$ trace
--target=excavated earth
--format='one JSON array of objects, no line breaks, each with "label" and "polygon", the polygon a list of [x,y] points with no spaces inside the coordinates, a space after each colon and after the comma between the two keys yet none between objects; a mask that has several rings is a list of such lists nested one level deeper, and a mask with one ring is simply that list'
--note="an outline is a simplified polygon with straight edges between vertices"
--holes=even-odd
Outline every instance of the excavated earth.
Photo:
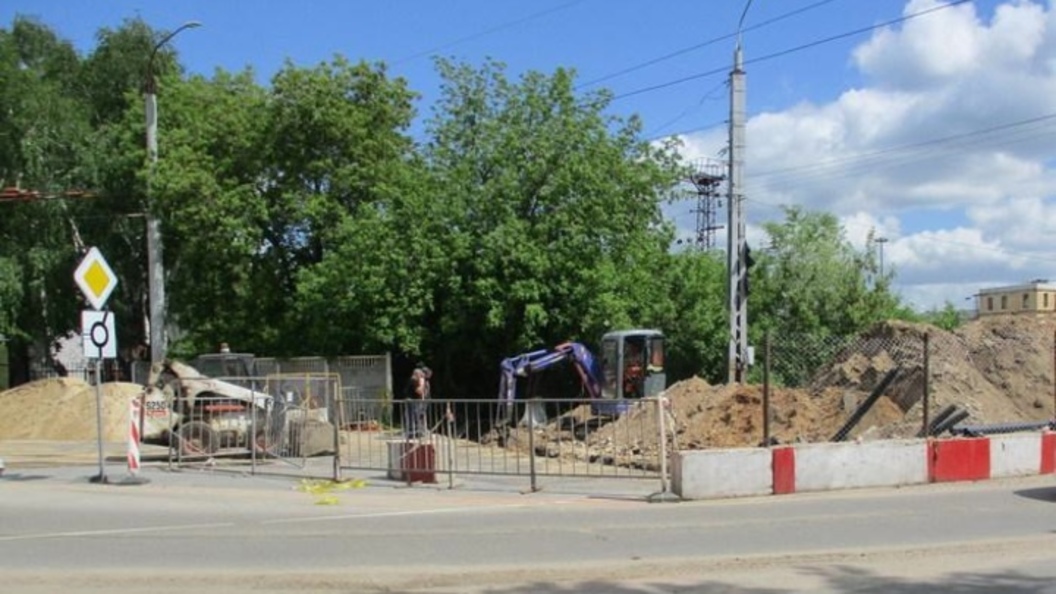
[{"label": "excavated earth", "polygon": [[[922,427],[925,383],[932,417],[945,406],[956,405],[969,413],[964,424],[988,424],[1021,421],[1046,421],[1053,418],[1056,395],[1054,343],[1056,339],[1056,318],[1038,316],[998,316],[971,321],[951,333],[928,325],[889,321],[847,343],[796,387],[771,386],[769,425],[771,441],[779,443],[831,441],[851,415],[893,368],[899,373],[845,438],[861,440],[916,436]],[[764,442],[763,387],[759,385],[710,385],[698,377],[672,384],[665,393],[670,411],[665,418],[673,447],[691,449],[756,446]],[[536,451],[549,456],[573,455],[578,458],[632,466],[651,466],[658,458],[659,444],[655,403],[642,402],[613,422],[599,422],[585,405],[538,427],[533,442]],[[95,390],[81,380],[63,378],[37,381],[0,393],[0,440],[90,440],[96,437]],[[115,383],[102,385],[104,439],[114,442],[126,439],[127,401],[142,389],[136,384]],[[523,426],[491,440],[523,450],[528,441]],[[925,382],[924,336],[928,338],[927,378]]]},{"label": "excavated earth", "polygon": [[[1056,395],[1054,344],[1056,340],[1056,320],[1049,317],[1003,316],[973,320],[950,333],[930,325],[888,321],[857,337],[816,370],[804,385],[793,388],[771,386],[769,425],[771,443],[817,442],[832,441],[859,407],[893,369],[899,369],[871,407],[843,437],[854,440],[915,437],[922,431],[926,363],[929,419],[952,404],[969,413],[959,424],[970,425],[1047,421],[1053,418]],[[764,391],[761,385],[711,385],[698,377],[672,384],[666,392],[671,447],[693,449],[759,446],[764,440]],[[591,426],[589,407],[583,406],[543,425],[533,441],[537,453],[631,466],[654,467],[659,459],[658,422],[655,403],[642,402],[613,422]],[[527,440],[523,426],[495,439],[523,450]],[[928,356],[925,364],[925,335]]]}]

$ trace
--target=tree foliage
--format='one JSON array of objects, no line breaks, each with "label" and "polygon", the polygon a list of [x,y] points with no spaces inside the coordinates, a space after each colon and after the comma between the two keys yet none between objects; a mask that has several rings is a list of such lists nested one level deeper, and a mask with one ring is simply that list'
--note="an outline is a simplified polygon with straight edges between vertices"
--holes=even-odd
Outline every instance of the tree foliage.
[{"label": "tree foliage", "polygon": [[752,250],[756,263],[751,273],[751,303],[756,332],[769,331],[778,336],[788,337],[803,336],[818,337],[851,335],[866,328],[875,322],[891,317],[899,307],[898,299],[889,290],[890,276],[879,276],[874,255],[870,250],[858,250],[846,239],[837,219],[833,214],[807,211],[798,207],[786,207],[784,220],[764,223],[770,244],[763,249]]},{"label": "tree foliage", "polygon": [[[86,180],[82,164],[90,131],[85,107],[78,103],[76,94],[81,73],[79,60],[72,46],[39,22],[17,18],[10,30],[0,30],[0,82],[5,90],[0,101],[0,185],[45,196],[74,187],[83,187]],[[14,338],[13,356],[24,361],[35,337],[49,337],[42,343],[46,349],[51,339],[72,327],[76,319],[76,296],[70,274],[75,264],[77,226],[70,209],[63,201],[41,200],[3,205],[0,220],[0,333]]]},{"label": "tree foliage", "polygon": [[436,64],[444,80],[441,97],[429,125],[430,141],[425,150],[431,199],[429,205],[444,204],[422,213],[439,222],[421,239],[438,243],[442,250],[429,250],[419,269],[433,279],[427,317],[429,326],[446,330],[429,338],[428,351],[445,353],[449,365],[467,374],[497,367],[499,358],[571,339],[595,343],[605,330],[648,324],[658,319],[672,232],[660,213],[662,190],[673,183],[678,172],[676,154],[667,146],[653,146],[640,138],[640,121],[605,115],[609,97],[602,93],[579,97],[572,91],[574,73],[560,69],[551,75],[531,71],[512,82],[500,63],[489,62],[477,68],[440,59]]},{"label": "tree foliage", "polygon": [[[512,78],[497,61],[473,65],[438,59],[442,88],[417,145],[407,132],[415,122],[417,97],[408,81],[390,76],[384,64],[357,63],[340,56],[308,68],[287,63],[264,85],[251,70],[187,77],[170,45],[155,55],[159,124],[157,166],[149,166],[144,145],[143,85],[151,53],[163,34],[138,19],[99,32],[94,48],[84,58],[40,22],[17,18],[10,29],[0,29],[0,80],[8,91],[0,99],[0,181],[52,193],[78,187],[92,190],[92,199],[0,204],[0,333],[42,346],[75,327],[82,303],[69,276],[85,246],[100,246],[120,280],[111,301],[124,347],[144,341],[147,295],[144,214],[148,209],[162,221],[168,309],[176,356],[191,356],[227,341],[238,350],[270,355],[338,355],[391,352],[401,360],[424,358],[437,370],[441,393],[456,396],[494,393],[501,358],[574,339],[593,346],[608,329],[661,328],[668,337],[668,374],[673,381],[698,373],[711,381],[724,380],[728,337],[725,263],[719,254],[674,251],[674,230],[662,210],[667,190],[683,175],[677,146],[643,140],[639,118],[612,116],[607,91],[576,94],[573,71],[528,72]],[[749,316],[755,345],[766,330],[783,335],[833,336],[856,332],[878,319],[905,313],[889,290],[891,275],[878,275],[874,255],[851,247],[833,216],[789,208],[784,221],[765,224],[771,245],[754,251]]]}]

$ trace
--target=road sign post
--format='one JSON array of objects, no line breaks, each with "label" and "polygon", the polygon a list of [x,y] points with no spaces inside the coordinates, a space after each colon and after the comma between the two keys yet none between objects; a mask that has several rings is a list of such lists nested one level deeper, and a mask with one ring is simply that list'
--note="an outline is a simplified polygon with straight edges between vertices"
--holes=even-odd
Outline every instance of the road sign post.
[{"label": "road sign post", "polygon": [[108,483],[103,448],[102,403],[102,359],[107,358],[116,358],[116,335],[113,318],[108,311],[101,311],[117,284],[117,278],[97,247],[91,247],[74,272],[74,280],[94,310],[82,311],[82,343],[85,355],[90,356],[94,353],[97,433],[99,474],[91,478],[91,482]]}]

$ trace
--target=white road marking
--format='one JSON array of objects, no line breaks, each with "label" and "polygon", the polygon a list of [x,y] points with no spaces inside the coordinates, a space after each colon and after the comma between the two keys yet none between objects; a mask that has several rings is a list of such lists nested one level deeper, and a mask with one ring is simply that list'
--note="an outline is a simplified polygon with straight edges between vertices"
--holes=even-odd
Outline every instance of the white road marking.
[{"label": "white road marking", "polygon": [[209,524],[176,525],[103,530],[68,532],[33,534],[6,536],[0,536],[0,541],[13,541],[58,538],[93,536],[101,536],[155,532],[202,529],[207,528],[228,528],[236,525],[233,523],[213,523]]},{"label": "white road marking", "polygon": [[305,522],[334,521],[338,520],[423,515],[433,515],[449,513],[463,513],[467,512],[476,513],[487,510],[499,510],[534,507],[539,504],[522,503],[505,505],[423,509],[419,510],[408,510],[355,514],[333,515],[278,519],[261,521],[260,524],[268,525],[273,524],[287,524]]}]

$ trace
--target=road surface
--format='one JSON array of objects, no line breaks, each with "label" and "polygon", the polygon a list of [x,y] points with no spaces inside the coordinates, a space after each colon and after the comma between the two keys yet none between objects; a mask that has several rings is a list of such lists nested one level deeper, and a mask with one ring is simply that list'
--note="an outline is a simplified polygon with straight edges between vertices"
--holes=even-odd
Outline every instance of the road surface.
[{"label": "road surface", "polygon": [[371,478],[363,487],[316,493],[288,477],[251,477],[212,472],[143,471],[150,484],[131,486],[89,484],[92,467],[9,470],[0,483],[0,591],[10,593],[150,591],[154,593],[287,591],[318,592],[638,593],[703,592],[762,594],[793,592],[896,592],[1021,593],[1056,592],[1056,479],[1044,477],[976,484],[943,485],[704,502],[648,503],[636,497],[604,497],[554,492],[523,494],[508,490],[406,486]]}]

